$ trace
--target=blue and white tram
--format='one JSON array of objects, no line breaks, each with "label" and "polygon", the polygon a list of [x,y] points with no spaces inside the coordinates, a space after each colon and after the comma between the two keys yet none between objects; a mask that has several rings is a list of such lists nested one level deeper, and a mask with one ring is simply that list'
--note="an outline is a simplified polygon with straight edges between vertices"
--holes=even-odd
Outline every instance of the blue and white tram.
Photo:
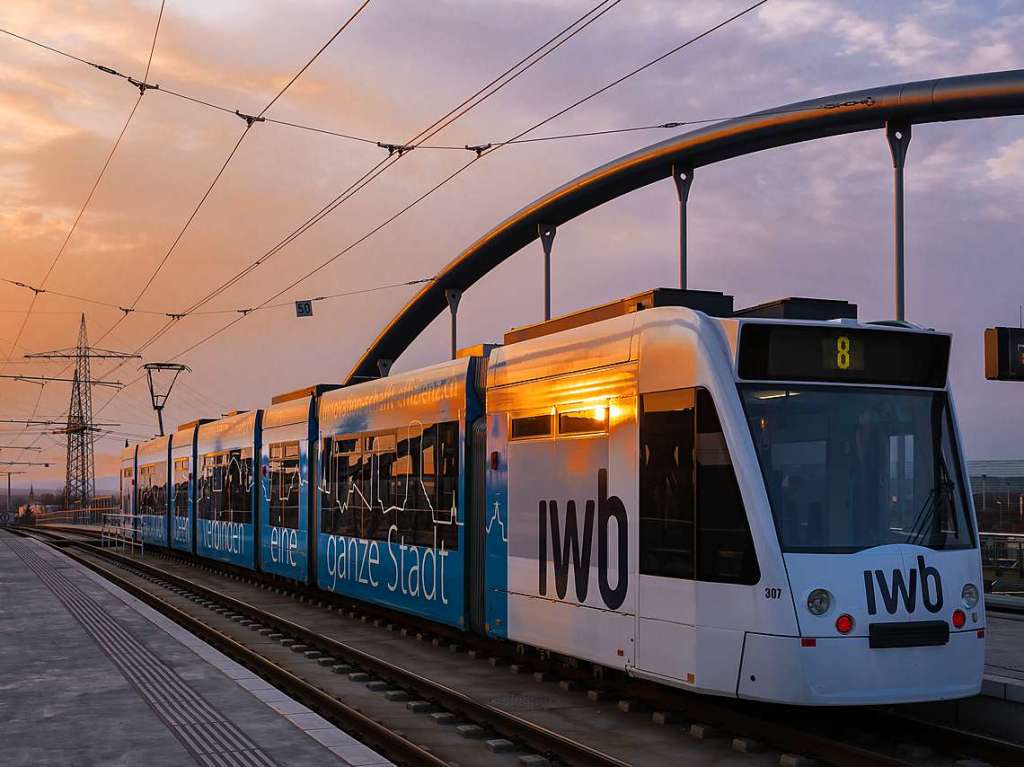
[{"label": "blue and white tram", "polygon": [[138,445],[136,485],[138,516],[141,527],[143,542],[147,545],[167,546],[168,542],[168,454],[171,438],[164,436]]},{"label": "blue and white tram", "polygon": [[252,569],[256,568],[256,528],[253,511],[258,508],[260,483],[256,481],[262,410],[231,414],[218,420],[199,425],[196,440],[196,530],[195,551],[197,555]]},{"label": "blue and white tram", "polygon": [[[233,415],[197,427],[192,448],[196,554],[274,574],[463,629],[561,654],[696,692],[802,705],[876,704],[961,698],[979,692],[982,678],[985,624],[979,544],[948,381],[950,336],[902,324],[777,320],[748,316],[713,317],[693,309],[626,299],[618,317],[606,307],[513,333],[502,347],[413,371],[326,392],[324,386],[277,399],[268,410]],[[136,509],[134,486],[150,452],[168,449],[166,439],[139,448],[122,454],[122,503]],[[187,456],[189,433],[170,439],[171,460]]]},{"label": "blue and white tram", "polygon": [[483,411],[474,383],[477,358],[463,358],[435,366],[325,393],[320,402],[320,435],[318,583],[321,588],[460,627],[466,627],[466,455],[467,431]]}]

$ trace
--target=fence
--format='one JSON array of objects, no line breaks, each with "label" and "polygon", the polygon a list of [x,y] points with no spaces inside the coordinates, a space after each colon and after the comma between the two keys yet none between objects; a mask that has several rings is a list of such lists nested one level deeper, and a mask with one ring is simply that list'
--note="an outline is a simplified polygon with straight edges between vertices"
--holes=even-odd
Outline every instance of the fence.
[{"label": "fence", "polygon": [[144,553],[144,544],[138,516],[118,512],[104,514],[101,531],[101,547],[116,547],[134,554],[137,549],[140,558]]},{"label": "fence", "polygon": [[987,580],[991,580],[991,588],[993,592],[1000,593],[1009,592],[1024,593],[1024,535],[1003,533],[984,533],[980,534],[982,565]]},{"label": "fence", "polygon": [[102,525],[105,515],[115,511],[119,508],[118,500],[112,496],[94,498],[93,504],[85,508],[56,510],[52,511],[37,512],[33,514],[35,524],[83,524]]}]

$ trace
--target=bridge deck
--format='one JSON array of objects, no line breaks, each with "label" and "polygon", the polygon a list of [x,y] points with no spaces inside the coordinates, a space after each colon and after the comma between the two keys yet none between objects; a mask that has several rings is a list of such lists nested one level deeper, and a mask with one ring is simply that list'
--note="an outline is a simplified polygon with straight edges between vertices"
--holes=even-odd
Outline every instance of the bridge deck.
[{"label": "bridge deck", "polygon": [[149,767],[188,765],[310,767],[325,765],[386,765],[388,761],[129,595],[47,546],[0,531],[0,719],[3,723],[5,765],[68,765],[145,764]]}]

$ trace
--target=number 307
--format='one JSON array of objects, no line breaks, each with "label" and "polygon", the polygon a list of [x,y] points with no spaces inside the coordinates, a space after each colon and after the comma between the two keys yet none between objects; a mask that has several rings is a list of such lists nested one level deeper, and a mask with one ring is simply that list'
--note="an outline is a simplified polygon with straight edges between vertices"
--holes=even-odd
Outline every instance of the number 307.
[{"label": "number 307", "polygon": [[782,596],[782,589],[778,587],[766,587],[764,590],[764,595],[766,599],[780,599]]}]

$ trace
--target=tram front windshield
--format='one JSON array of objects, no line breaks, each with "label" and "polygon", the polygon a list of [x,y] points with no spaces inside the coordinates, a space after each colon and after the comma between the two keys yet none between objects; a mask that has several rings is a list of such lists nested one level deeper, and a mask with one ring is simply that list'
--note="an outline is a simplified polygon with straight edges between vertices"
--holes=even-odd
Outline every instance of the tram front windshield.
[{"label": "tram front windshield", "polygon": [[784,551],[846,553],[889,544],[915,544],[936,549],[966,548],[974,545],[946,392],[821,386],[783,388],[764,385],[741,385],[740,390],[767,489],[777,531]]}]

